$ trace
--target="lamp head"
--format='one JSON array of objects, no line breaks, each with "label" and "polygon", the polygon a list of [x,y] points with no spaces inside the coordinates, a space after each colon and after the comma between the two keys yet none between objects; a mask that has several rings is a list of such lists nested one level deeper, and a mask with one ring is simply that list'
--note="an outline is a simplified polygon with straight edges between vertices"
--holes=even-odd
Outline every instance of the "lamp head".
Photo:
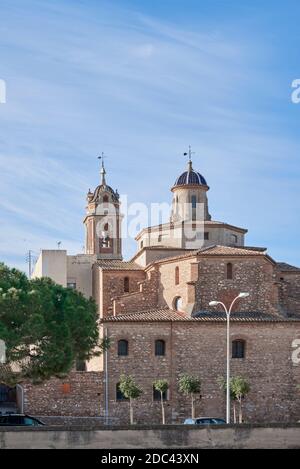
[{"label": "lamp head", "polygon": [[217,301],[211,301],[209,304],[209,306],[215,306],[219,304],[219,302]]},{"label": "lamp head", "polygon": [[249,293],[247,292],[241,292],[238,296],[238,298],[245,298],[249,296]]}]

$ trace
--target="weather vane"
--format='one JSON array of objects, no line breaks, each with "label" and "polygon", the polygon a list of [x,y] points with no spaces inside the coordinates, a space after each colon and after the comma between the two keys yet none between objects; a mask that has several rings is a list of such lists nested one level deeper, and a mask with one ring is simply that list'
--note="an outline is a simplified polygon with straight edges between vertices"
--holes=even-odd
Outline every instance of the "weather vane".
[{"label": "weather vane", "polygon": [[97,157],[99,158],[97,159],[102,160],[102,167],[104,167],[104,159],[108,158],[107,157],[104,153],[103,151],[101,154],[102,155]]},{"label": "weather vane", "polygon": [[192,151],[191,146],[190,144],[189,146],[189,151],[187,152],[182,153],[184,154],[182,155],[187,156],[189,157],[189,161],[191,162],[192,154],[194,154],[196,153]]}]

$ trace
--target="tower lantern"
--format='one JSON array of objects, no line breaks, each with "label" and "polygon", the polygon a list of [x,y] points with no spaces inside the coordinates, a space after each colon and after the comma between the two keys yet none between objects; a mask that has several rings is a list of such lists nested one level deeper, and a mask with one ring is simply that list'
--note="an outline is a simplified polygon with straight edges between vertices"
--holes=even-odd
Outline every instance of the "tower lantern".
[{"label": "tower lantern", "polygon": [[192,158],[193,153],[189,145],[189,151],[184,153],[184,156],[188,156],[187,169],[176,180],[174,185],[171,190],[173,193],[173,197],[171,217],[171,222],[175,223],[180,221],[185,222],[189,221],[193,222],[210,220],[211,218],[208,208],[207,192],[209,188],[205,179],[201,174],[193,169]]}]

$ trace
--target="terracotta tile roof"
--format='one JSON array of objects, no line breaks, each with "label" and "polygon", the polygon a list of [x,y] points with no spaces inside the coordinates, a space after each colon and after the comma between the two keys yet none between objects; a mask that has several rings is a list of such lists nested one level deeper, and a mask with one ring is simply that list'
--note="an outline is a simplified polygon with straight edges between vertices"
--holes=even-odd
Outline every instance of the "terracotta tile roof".
[{"label": "terracotta tile roof", "polygon": [[199,250],[195,250],[187,252],[187,253],[165,258],[159,259],[148,265],[147,269],[153,265],[172,261],[179,260],[191,257],[200,256],[213,256],[217,255],[230,256],[266,256],[273,262],[274,262],[266,253],[265,248],[243,247],[232,247],[228,246],[212,245],[213,246],[206,247]]},{"label": "terracotta tile roof", "polygon": [[277,267],[279,271],[284,272],[299,272],[300,274],[300,268],[293,266],[289,264],[283,262],[279,262],[278,264],[277,262]]},{"label": "terracotta tile roof", "polygon": [[249,256],[265,255],[265,251],[257,250],[252,249],[254,248],[247,249],[247,247],[238,247],[224,246],[216,245],[210,247],[199,250],[197,254],[200,255],[235,255]]},{"label": "terracotta tile roof", "polygon": [[103,319],[104,322],[108,321],[111,322],[125,322],[130,321],[137,322],[144,321],[148,322],[165,321],[174,321],[182,319],[188,319],[188,315],[186,313],[182,313],[166,308],[164,309],[155,309],[137,312],[131,313],[122,314],[115,316],[110,316]]},{"label": "terracotta tile roof", "polygon": [[[132,313],[121,314],[116,316],[109,316],[103,319],[102,322],[226,322],[226,317],[225,313],[219,312],[201,312],[194,314],[192,318],[187,313],[175,311],[167,308],[165,309],[153,309],[151,310]],[[240,312],[238,313],[232,313],[231,320],[233,322],[287,322],[300,321],[300,318],[287,318],[276,316],[274,316],[258,312]]]},{"label": "terracotta tile roof", "polygon": [[104,270],[143,270],[137,263],[129,261],[113,260],[99,260],[96,264]]},{"label": "terracotta tile roof", "polygon": [[[275,321],[285,319],[280,317],[260,312],[232,312],[230,319],[230,321],[238,322],[269,321]],[[226,316],[225,312],[219,312],[201,311],[197,313],[193,313],[193,318],[197,320],[207,321],[226,321]]]}]

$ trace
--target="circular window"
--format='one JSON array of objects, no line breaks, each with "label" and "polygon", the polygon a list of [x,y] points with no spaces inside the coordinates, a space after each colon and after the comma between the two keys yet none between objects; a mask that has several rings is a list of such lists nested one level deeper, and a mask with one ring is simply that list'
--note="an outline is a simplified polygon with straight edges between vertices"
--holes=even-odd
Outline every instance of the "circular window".
[{"label": "circular window", "polygon": [[181,311],[182,309],[182,298],[180,297],[176,297],[173,302],[174,308],[177,311]]}]

